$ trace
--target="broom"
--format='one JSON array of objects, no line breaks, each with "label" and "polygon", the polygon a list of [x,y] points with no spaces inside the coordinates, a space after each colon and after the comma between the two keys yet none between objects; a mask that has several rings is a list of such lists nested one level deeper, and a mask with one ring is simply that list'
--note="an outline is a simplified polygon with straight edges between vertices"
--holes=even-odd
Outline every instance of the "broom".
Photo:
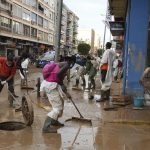
[{"label": "broom", "polygon": [[87,122],[91,124],[92,124],[92,123],[91,119],[84,118],[80,112],[76,105],[72,99],[70,99],[70,100],[74,106],[78,113],[80,117],[73,117],[66,120],[67,121],[75,120],[76,121],[80,121]]}]

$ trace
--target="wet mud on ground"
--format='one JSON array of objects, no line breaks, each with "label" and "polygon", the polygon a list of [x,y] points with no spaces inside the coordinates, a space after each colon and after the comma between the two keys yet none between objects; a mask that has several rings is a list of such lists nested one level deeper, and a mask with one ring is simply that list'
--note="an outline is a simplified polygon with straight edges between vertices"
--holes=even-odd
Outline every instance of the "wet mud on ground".
[{"label": "wet mud on ground", "polygon": [[[87,93],[82,91],[72,91],[68,84],[70,92],[71,91],[73,99],[77,105],[83,116],[92,120],[92,124],[73,121],[64,122],[65,120],[74,116],[80,117],[72,104],[72,103],[66,100],[65,103],[63,116],[58,120],[65,123],[65,127],[59,128],[57,133],[42,134],[42,128],[46,115],[50,108],[48,101],[44,100],[37,100],[36,93],[32,93],[31,97],[34,109],[34,121],[31,127],[27,127],[21,130],[12,131],[8,131],[0,130],[0,150],[65,150],[150,150],[150,126],[148,123],[150,120],[150,108],[148,107],[144,108],[144,110],[133,110],[131,104],[125,107],[121,107],[116,110],[118,111],[104,111],[103,108],[109,102],[97,103],[94,100],[90,102],[87,98]],[[21,112],[15,112],[14,108],[9,108],[7,97],[7,88],[5,87],[0,95],[0,122],[11,121],[25,122]],[[37,77],[41,77],[41,72],[37,73],[33,71],[33,73],[29,75],[30,85],[35,86]],[[19,84],[20,80],[18,77],[15,82],[16,86],[15,87],[16,94],[20,96],[27,92],[25,90],[20,90],[20,86]],[[122,124],[121,120],[126,120],[126,122]],[[134,123],[138,121],[142,123]],[[118,121],[117,123],[113,121]]]}]

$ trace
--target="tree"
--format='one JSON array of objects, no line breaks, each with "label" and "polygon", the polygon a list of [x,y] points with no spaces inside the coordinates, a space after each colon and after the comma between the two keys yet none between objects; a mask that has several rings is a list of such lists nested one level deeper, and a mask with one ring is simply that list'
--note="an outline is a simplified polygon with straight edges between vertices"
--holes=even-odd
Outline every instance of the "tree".
[{"label": "tree", "polygon": [[78,46],[78,52],[82,55],[88,55],[89,51],[90,51],[91,47],[89,44],[85,43],[80,43]]}]

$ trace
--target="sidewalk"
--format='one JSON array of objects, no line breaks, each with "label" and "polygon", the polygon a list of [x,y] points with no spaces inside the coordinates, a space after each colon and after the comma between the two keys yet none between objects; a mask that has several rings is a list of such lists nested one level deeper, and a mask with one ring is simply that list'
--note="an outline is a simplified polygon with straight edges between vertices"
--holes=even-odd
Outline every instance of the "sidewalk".
[{"label": "sidewalk", "polygon": [[[73,99],[77,105],[82,114],[86,118],[92,118],[92,126],[89,126],[89,124],[78,122],[65,122],[65,126],[59,129],[57,134],[51,133],[46,134],[42,134],[42,128],[47,112],[46,110],[39,107],[35,103],[37,103],[36,93],[32,94],[31,97],[34,102],[34,121],[32,127],[27,127],[23,130],[11,131],[4,131],[0,130],[0,149],[5,150],[69,150],[131,150],[149,150],[150,144],[150,125],[143,122],[141,124],[127,123],[122,124],[120,123],[109,123],[115,120],[121,120],[144,121],[149,121],[150,115],[149,107],[146,107],[142,110],[133,110],[131,105],[119,108],[115,111],[104,111],[103,108],[108,102],[97,103],[93,100],[94,101],[90,101],[86,98],[88,93],[81,91],[72,91],[72,90],[69,84],[68,87],[69,91],[71,91]],[[9,108],[6,95],[6,88],[0,95],[0,122],[9,121],[13,120],[18,121],[24,122],[22,115],[20,112],[15,113],[14,109]],[[75,109],[73,105],[67,101],[65,101],[65,106],[63,117],[59,119],[62,122],[69,118],[73,116],[79,116]],[[34,86],[35,84],[33,80],[42,75],[39,73],[33,73],[30,77],[30,79],[33,83]],[[16,86],[16,92],[20,95],[24,93],[20,91],[20,85]],[[113,82],[112,92],[117,93],[116,89],[118,83],[114,84]],[[16,83],[20,83],[19,79]],[[99,91],[99,86],[97,91]]]}]

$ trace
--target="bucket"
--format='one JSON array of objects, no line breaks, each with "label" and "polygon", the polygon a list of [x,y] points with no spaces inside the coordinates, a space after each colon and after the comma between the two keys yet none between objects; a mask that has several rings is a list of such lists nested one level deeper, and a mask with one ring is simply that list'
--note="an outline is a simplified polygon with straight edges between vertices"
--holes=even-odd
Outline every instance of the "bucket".
[{"label": "bucket", "polygon": [[137,107],[142,107],[144,104],[144,97],[142,96],[136,96],[138,97],[133,97],[134,102],[134,106]]}]

